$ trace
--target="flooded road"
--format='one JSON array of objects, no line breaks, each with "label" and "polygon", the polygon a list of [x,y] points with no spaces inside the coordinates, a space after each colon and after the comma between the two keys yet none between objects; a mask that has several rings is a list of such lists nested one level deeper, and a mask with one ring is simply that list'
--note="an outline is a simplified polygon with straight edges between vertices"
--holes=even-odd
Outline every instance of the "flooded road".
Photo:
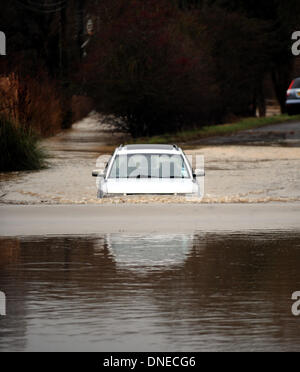
[{"label": "flooded road", "polygon": [[[195,154],[204,155],[206,175],[205,180],[205,195],[201,203],[246,203],[291,202],[300,201],[300,146],[297,146],[297,137],[300,145],[300,123],[289,123],[258,129],[251,136],[248,132],[246,138],[262,136],[259,143],[245,144],[241,138],[244,134],[228,137],[230,141],[225,138],[221,140],[228,145],[220,145],[220,141],[197,145],[196,149],[186,151],[187,154]],[[137,203],[187,203],[187,198],[154,196],[149,197],[119,198],[100,200],[96,198],[96,181],[91,175],[92,170],[96,167],[96,160],[100,154],[111,154],[115,147],[124,141],[123,137],[103,122],[100,116],[95,113],[83,120],[73,125],[73,128],[43,142],[43,146],[47,149],[49,156],[49,168],[38,172],[18,172],[6,174],[0,174],[0,203],[11,204],[74,204]],[[276,140],[279,134],[280,141]],[[285,142],[281,143],[284,136]]]},{"label": "flooded road", "polygon": [[186,152],[205,155],[205,196],[201,204],[176,197],[137,197],[96,200],[96,180],[90,175],[100,154],[111,153],[114,147],[121,142],[121,136],[103,123],[100,117],[94,114],[76,124],[70,130],[43,142],[49,154],[49,167],[39,172],[19,172],[0,175],[0,290],[6,294],[6,316],[0,316],[0,351],[296,351],[300,350],[300,318],[292,314],[292,293],[300,290],[300,147],[274,142],[247,145],[239,143],[222,146],[211,143]]},{"label": "flooded road", "polygon": [[0,287],[7,295],[7,315],[0,318],[0,351],[235,351],[300,351],[300,318],[292,315],[291,310],[292,303],[291,296],[294,291],[300,290],[300,231],[287,231],[279,233],[272,231],[235,232],[230,233],[156,234],[106,234],[83,236],[1,238],[0,263]]}]

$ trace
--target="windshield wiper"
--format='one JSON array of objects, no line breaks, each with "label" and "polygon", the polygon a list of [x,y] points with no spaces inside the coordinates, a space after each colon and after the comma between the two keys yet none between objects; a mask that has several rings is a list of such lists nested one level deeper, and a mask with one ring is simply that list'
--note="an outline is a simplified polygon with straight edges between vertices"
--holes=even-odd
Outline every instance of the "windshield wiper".
[{"label": "windshield wiper", "polygon": [[140,175],[140,174],[135,177],[137,178],[151,178],[151,175]]}]

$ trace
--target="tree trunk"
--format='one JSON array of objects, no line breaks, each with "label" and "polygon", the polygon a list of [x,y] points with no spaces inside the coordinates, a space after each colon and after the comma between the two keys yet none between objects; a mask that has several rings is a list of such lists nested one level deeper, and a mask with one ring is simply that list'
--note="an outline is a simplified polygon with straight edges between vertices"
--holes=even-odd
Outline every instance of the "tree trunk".
[{"label": "tree trunk", "polygon": [[263,78],[259,83],[257,93],[257,105],[259,113],[259,117],[265,117],[266,115],[266,106],[264,93],[263,86]]},{"label": "tree trunk", "polygon": [[286,111],[286,107],[285,103],[286,99],[286,92],[290,83],[291,77],[291,72],[293,68],[293,59],[288,60],[290,61],[285,61],[285,63],[282,61],[275,66],[271,74],[275,92],[278,101],[281,109],[281,113],[285,113]]}]

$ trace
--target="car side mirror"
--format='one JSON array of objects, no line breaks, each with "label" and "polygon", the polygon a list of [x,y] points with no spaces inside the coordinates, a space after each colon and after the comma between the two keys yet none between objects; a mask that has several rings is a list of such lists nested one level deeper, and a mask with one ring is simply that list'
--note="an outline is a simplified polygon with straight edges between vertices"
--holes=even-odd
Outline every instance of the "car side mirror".
[{"label": "car side mirror", "polygon": [[99,177],[97,176],[101,177],[104,177],[104,170],[93,170],[92,172],[92,176],[95,177]]},{"label": "car side mirror", "polygon": [[194,178],[199,177],[204,177],[205,175],[205,170],[203,169],[195,169],[193,173],[193,176]]}]

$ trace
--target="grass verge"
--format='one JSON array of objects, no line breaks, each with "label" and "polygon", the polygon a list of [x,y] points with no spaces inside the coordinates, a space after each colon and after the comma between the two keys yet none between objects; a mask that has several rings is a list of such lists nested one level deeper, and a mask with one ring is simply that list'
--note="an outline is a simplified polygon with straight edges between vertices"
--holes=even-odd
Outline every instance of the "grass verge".
[{"label": "grass verge", "polygon": [[0,117],[0,172],[28,170],[37,170],[45,167],[45,158],[46,156],[43,150],[38,147],[38,138],[33,134],[26,131],[21,128],[17,127],[11,122],[4,117]]},{"label": "grass verge", "polygon": [[290,116],[284,114],[269,117],[257,118],[246,118],[232,123],[207,126],[198,129],[186,130],[174,133],[168,133],[160,135],[149,137],[143,137],[137,138],[131,141],[131,143],[159,144],[170,143],[185,143],[195,141],[200,139],[209,137],[230,135],[245,130],[253,129],[261,127],[268,125],[287,122],[291,121],[300,120],[300,115],[294,116]]}]

